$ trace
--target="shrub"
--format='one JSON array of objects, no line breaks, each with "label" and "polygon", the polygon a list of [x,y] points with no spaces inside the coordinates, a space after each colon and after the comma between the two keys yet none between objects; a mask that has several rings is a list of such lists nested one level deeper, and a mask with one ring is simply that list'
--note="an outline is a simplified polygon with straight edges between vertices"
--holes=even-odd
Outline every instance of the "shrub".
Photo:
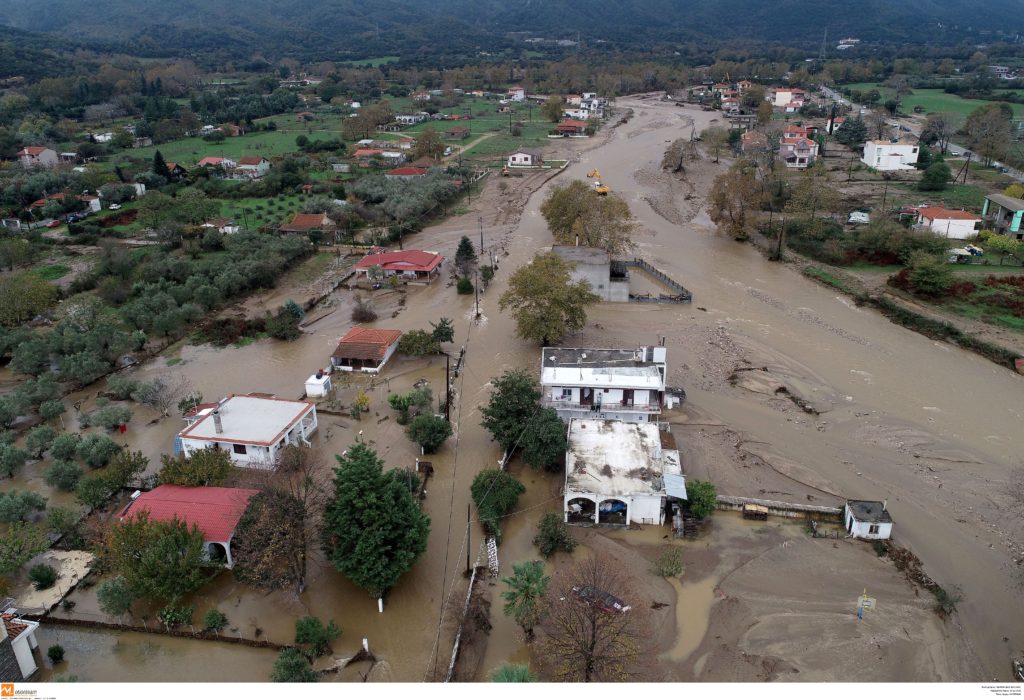
[{"label": "shrub", "polygon": [[413,356],[419,356],[433,354],[439,354],[441,350],[440,342],[430,332],[420,329],[415,329],[402,335],[398,345],[397,351],[403,354]]},{"label": "shrub", "polygon": [[15,471],[24,465],[28,456],[26,452],[9,444],[0,444],[0,476],[9,477],[13,475]]},{"label": "shrub", "polygon": [[140,382],[131,378],[124,376],[114,376],[107,383],[107,392],[114,400],[127,400],[131,399],[133,393],[139,388]]},{"label": "shrub", "polygon": [[717,497],[716,490],[713,484],[707,481],[696,480],[686,485],[687,498],[690,513],[698,519],[702,519],[710,515],[715,509],[717,505]]},{"label": "shrub", "polygon": [[281,651],[278,657],[274,662],[271,674],[271,681],[278,682],[292,683],[299,682],[318,682],[318,676],[313,670],[306,656],[296,648],[290,647]]},{"label": "shrub", "polygon": [[78,444],[76,450],[77,457],[91,467],[96,468],[104,466],[121,450],[120,446],[109,437],[93,433],[85,436]]},{"label": "shrub", "polygon": [[48,421],[58,417],[65,412],[66,408],[64,404],[59,400],[49,400],[41,403],[38,410],[40,417],[44,420]]},{"label": "shrub", "polygon": [[36,590],[42,590],[50,588],[56,583],[58,577],[58,573],[52,566],[45,564],[37,564],[29,570],[28,578],[33,584]]},{"label": "shrub", "polygon": [[38,494],[28,491],[9,490],[0,493],[0,522],[15,522],[23,520],[34,511],[43,510],[46,505],[46,499]]},{"label": "shrub", "polygon": [[946,617],[956,612],[958,605],[963,599],[963,595],[961,591],[957,586],[948,591],[940,586],[935,586],[932,592],[936,599],[935,610],[941,617]]},{"label": "shrub", "polygon": [[47,469],[44,473],[44,481],[50,486],[65,491],[73,491],[82,475],[82,469],[76,464],[72,462],[62,461],[54,461]]},{"label": "shrub", "polygon": [[69,461],[74,459],[77,451],[77,448],[81,438],[77,433],[62,433],[56,437],[50,446],[51,457],[57,461]]},{"label": "shrub", "polygon": [[128,423],[132,417],[132,410],[126,406],[112,405],[108,405],[90,414],[81,414],[80,419],[80,423],[82,427],[90,427],[95,426],[113,430],[117,428],[122,424]]},{"label": "shrub", "polygon": [[110,615],[119,616],[129,612],[135,597],[131,591],[125,578],[121,576],[103,581],[97,588],[97,597],[100,608],[103,612]]},{"label": "shrub", "polygon": [[570,533],[561,515],[557,513],[546,513],[540,520],[538,532],[533,541],[544,558],[550,557],[554,552],[559,550],[570,553],[575,549],[577,543]]},{"label": "shrub", "polygon": [[65,656],[65,650],[60,644],[56,644],[50,646],[47,650],[47,656],[51,663],[56,664],[62,662]]},{"label": "shrub", "polygon": [[496,537],[500,537],[500,519],[514,508],[519,496],[525,491],[525,487],[506,471],[494,469],[485,469],[478,473],[471,484],[471,494],[479,512],[479,518],[488,533]]},{"label": "shrub", "polygon": [[536,680],[526,665],[507,664],[504,664],[491,675],[490,682],[503,683],[522,683],[535,682]]},{"label": "shrub", "polygon": [[457,280],[456,289],[458,294],[463,295],[472,294],[474,290],[474,284],[466,277],[462,277]]},{"label": "shrub", "polygon": [[295,640],[297,644],[308,645],[313,656],[318,657],[324,655],[330,648],[330,643],[338,638],[341,634],[341,628],[332,620],[325,626],[320,619],[312,616],[296,619],[296,626]]},{"label": "shrub", "polygon": [[41,458],[43,454],[51,445],[57,436],[57,432],[53,428],[44,425],[33,429],[26,435],[26,447],[29,453],[33,458],[37,459]]},{"label": "shrub", "polygon": [[206,630],[220,633],[219,632],[227,626],[228,620],[227,615],[216,609],[210,609],[204,616],[203,623]]},{"label": "shrub", "polygon": [[940,257],[921,252],[916,252],[910,257],[909,269],[907,279],[913,291],[922,296],[936,298],[947,294],[953,283],[954,277],[949,265]]},{"label": "shrub", "polygon": [[180,608],[173,605],[167,605],[158,612],[157,617],[159,621],[169,628],[173,628],[182,625],[191,623],[194,611],[194,607],[190,606]]},{"label": "shrub", "polygon": [[679,548],[670,546],[661,553],[655,563],[654,574],[667,578],[674,578],[680,576],[683,572],[685,567],[682,562],[682,553]]},{"label": "shrub", "polygon": [[432,415],[423,414],[415,417],[410,423],[406,431],[408,437],[421,446],[425,454],[432,454],[454,433],[448,421],[443,418]]},{"label": "shrub", "polygon": [[359,323],[371,322],[379,318],[369,302],[356,295],[354,306],[351,313],[351,321]]}]

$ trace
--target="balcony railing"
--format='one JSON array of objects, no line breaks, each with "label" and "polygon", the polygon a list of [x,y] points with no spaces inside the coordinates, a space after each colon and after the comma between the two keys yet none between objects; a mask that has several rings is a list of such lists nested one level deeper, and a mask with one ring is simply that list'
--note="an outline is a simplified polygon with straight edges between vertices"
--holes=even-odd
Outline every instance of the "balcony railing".
[{"label": "balcony railing", "polygon": [[636,403],[632,402],[624,403],[611,401],[602,403],[580,403],[564,400],[546,398],[542,400],[542,405],[560,410],[589,411],[597,413],[603,412],[659,414],[663,408],[658,404]]}]

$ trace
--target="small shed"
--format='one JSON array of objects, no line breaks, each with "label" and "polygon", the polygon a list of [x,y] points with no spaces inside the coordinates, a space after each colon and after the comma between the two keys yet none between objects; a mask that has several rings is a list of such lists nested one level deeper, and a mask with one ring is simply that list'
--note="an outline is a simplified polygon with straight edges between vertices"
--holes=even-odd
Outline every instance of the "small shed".
[{"label": "small shed", "polygon": [[354,372],[378,373],[395,352],[402,334],[399,330],[376,329],[361,327],[354,327],[341,339],[331,358],[333,368],[343,371]]},{"label": "small shed", "polygon": [[330,374],[319,368],[316,373],[310,376],[305,382],[305,393],[307,398],[318,398],[326,396],[332,389]]},{"label": "small shed", "polygon": [[890,539],[893,522],[887,508],[887,501],[881,502],[873,501],[851,500],[845,504],[844,513],[844,520],[847,532],[853,537],[861,539],[880,540]]}]

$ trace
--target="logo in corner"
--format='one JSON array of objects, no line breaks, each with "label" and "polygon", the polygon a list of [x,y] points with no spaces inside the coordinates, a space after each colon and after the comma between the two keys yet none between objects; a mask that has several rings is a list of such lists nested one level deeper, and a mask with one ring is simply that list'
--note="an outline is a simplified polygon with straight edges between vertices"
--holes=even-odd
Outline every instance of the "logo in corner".
[{"label": "logo in corner", "polygon": [[14,684],[10,683],[4,683],[0,685],[0,697],[14,697]]}]

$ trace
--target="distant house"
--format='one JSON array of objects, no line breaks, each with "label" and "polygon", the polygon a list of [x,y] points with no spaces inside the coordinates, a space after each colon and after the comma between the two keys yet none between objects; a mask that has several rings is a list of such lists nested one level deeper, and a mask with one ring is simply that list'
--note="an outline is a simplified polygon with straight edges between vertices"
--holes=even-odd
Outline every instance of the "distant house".
[{"label": "distant house", "polygon": [[982,221],[981,216],[962,210],[953,210],[942,207],[921,207],[916,210],[917,216],[916,224],[921,227],[929,229],[938,235],[948,238],[962,240],[976,236]]},{"label": "distant house", "polygon": [[359,166],[364,168],[369,167],[373,164],[373,159],[381,157],[383,150],[378,148],[357,148],[353,155]]},{"label": "distant house", "polygon": [[426,168],[407,166],[385,172],[385,178],[389,180],[410,180],[425,176],[428,172]]},{"label": "distant house", "polygon": [[16,617],[14,612],[3,612],[0,616],[0,678],[6,683],[27,681],[39,670],[32,651],[40,648],[35,633],[40,626],[39,622]]},{"label": "distant house", "polygon": [[394,117],[395,121],[400,125],[409,126],[420,123],[426,120],[428,115],[424,113],[418,113],[414,114],[399,114]]},{"label": "distant house", "polygon": [[223,157],[205,157],[197,163],[197,167],[201,167],[210,169],[217,168],[221,168],[226,171],[234,168],[238,165],[236,161]]},{"label": "distant house", "polygon": [[769,142],[767,136],[763,132],[753,131],[745,131],[740,138],[741,143],[740,147],[742,152],[746,154],[765,152],[769,150]]},{"label": "distant house", "polygon": [[187,170],[176,162],[166,162],[167,167],[171,181],[175,181],[179,180],[187,175]]},{"label": "distant house", "polygon": [[582,98],[580,95],[565,95],[565,101],[567,105],[576,107],[580,106]]},{"label": "distant house", "polygon": [[919,153],[919,145],[910,141],[898,139],[890,139],[888,140],[868,140],[864,146],[864,153],[861,159],[867,165],[879,171],[912,170],[918,159]]},{"label": "distant house", "polygon": [[407,280],[415,281],[430,282],[439,274],[444,258],[436,252],[417,250],[400,250],[396,251],[367,255],[355,265],[356,278],[360,275],[369,276],[371,268],[379,268],[384,277],[399,275]]},{"label": "distant house", "polygon": [[380,371],[396,350],[402,333],[398,330],[376,329],[361,327],[352,327],[340,341],[331,358],[332,368],[348,372],[362,372],[374,374]]},{"label": "distant house", "polygon": [[412,94],[411,97],[413,101],[418,102],[423,102],[430,101],[431,97],[430,93],[428,92],[419,91]]},{"label": "distant house", "polygon": [[573,418],[590,418],[616,420],[626,422],[656,422],[666,402],[667,350],[662,346],[644,346],[632,349],[573,348],[546,347],[541,350],[541,405],[555,409],[562,420],[567,422]]},{"label": "distant house", "polygon": [[791,88],[775,87],[766,91],[766,99],[776,107],[784,108],[791,104],[797,105],[797,109],[805,103],[808,97],[805,90],[798,88]]},{"label": "distant house", "polygon": [[346,163],[331,163],[332,172],[341,174],[345,173],[349,173],[351,169],[350,165]]},{"label": "distant house", "polygon": [[407,158],[406,154],[398,150],[382,150],[380,157],[381,161],[386,165],[397,166],[405,162]]},{"label": "distant house", "polygon": [[509,167],[535,167],[543,165],[543,159],[539,150],[521,147],[508,156],[507,163]]},{"label": "distant house", "polygon": [[587,122],[581,120],[571,119],[565,119],[556,125],[555,129],[559,134],[567,136],[575,136],[584,135],[587,126]]},{"label": "distant house", "polygon": [[589,107],[578,107],[564,108],[562,112],[563,118],[586,121],[593,116]]},{"label": "distant house", "polygon": [[470,134],[470,129],[463,126],[455,126],[447,129],[446,130],[444,135],[446,139],[459,140],[465,140]]},{"label": "distant house", "polygon": [[850,500],[846,502],[844,509],[844,520],[847,532],[853,537],[861,539],[882,540],[890,538],[893,524],[892,518],[887,510],[887,502],[865,501]]},{"label": "distant house", "polygon": [[806,169],[813,163],[818,154],[818,142],[802,137],[786,138],[781,139],[779,147],[779,157],[784,161],[786,168]]},{"label": "distant house", "polygon": [[736,84],[737,90],[741,93],[743,93],[750,89],[753,85],[750,81],[746,80],[742,80]]},{"label": "distant house", "polygon": [[520,102],[524,101],[526,98],[526,93],[525,88],[518,86],[513,86],[508,89],[507,94],[507,98],[513,101]]},{"label": "distant house", "polygon": [[269,160],[260,156],[245,156],[240,158],[234,170],[236,174],[248,179],[259,179],[265,176],[271,170],[271,164]]},{"label": "distant house", "polygon": [[307,234],[311,231],[316,230],[330,230],[334,228],[335,222],[329,218],[325,211],[324,213],[304,214],[295,214],[290,223],[280,226],[278,230],[282,233],[301,234]]},{"label": "distant house", "polygon": [[47,167],[53,167],[59,164],[59,159],[58,155],[54,150],[44,147],[29,146],[24,148],[16,153],[16,157],[21,165],[28,168]]},{"label": "distant house", "polygon": [[280,450],[287,445],[310,446],[308,439],[317,428],[317,417],[314,403],[284,399],[262,394],[228,396],[213,407],[204,407],[185,420],[192,422],[177,435],[184,456],[191,456],[194,452],[211,447],[226,450],[237,466],[264,469],[274,468]]},{"label": "distant house", "polygon": [[982,215],[987,227],[997,232],[1020,240],[1024,239],[1024,228],[1022,228],[1022,217],[1024,217],[1024,200],[1001,194],[991,194],[986,197],[983,207]]},{"label": "distant house", "polygon": [[165,522],[179,520],[191,529],[194,525],[202,533],[206,558],[211,561],[224,561],[226,568],[233,568],[231,543],[239,522],[250,501],[259,491],[251,489],[203,486],[184,486],[164,484],[140,495],[132,501],[122,518],[126,520],[146,512],[150,521]]},{"label": "distant house", "polygon": [[628,526],[632,523],[658,525],[665,524],[668,496],[686,499],[685,479],[678,450],[671,432],[660,430],[656,423],[627,423],[619,421],[574,418],[569,421],[567,442],[564,495],[565,522]]},{"label": "distant house", "polygon": [[239,232],[240,228],[233,220],[226,218],[216,218],[205,222],[202,226],[203,228],[215,230],[222,234],[234,234]]},{"label": "distant house", "polygon": [[571,276],[573,282],[586,281],[590,286],[591,291],[605,301],[629,302],[629,279],[623,275],[613,275],[610,255],[603,249],[594,247],[559,245],[554,245],[551,250],[564,261],[573,265]]}]

